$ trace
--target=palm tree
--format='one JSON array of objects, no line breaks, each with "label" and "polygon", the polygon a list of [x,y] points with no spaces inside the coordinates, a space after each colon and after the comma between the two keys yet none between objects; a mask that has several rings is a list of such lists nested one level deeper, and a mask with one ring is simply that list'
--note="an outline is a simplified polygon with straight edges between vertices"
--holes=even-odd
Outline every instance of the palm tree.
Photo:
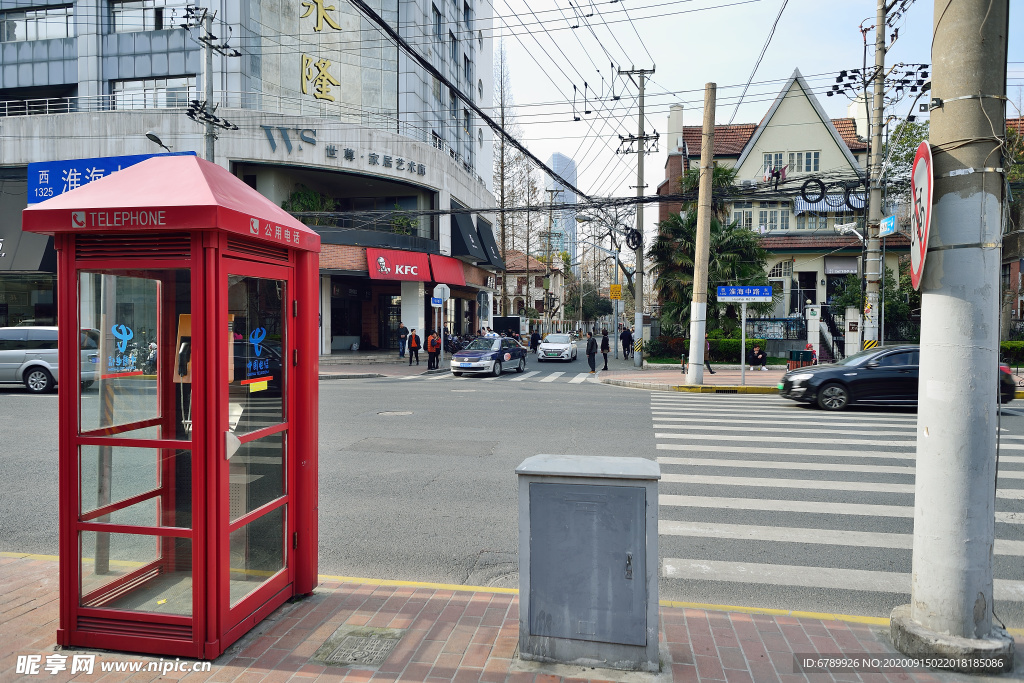
[{"label": "palm tree", "polygon": [[[735,169],[715,167],[712,180],[713,190],[708,272],[708,329],[720,328],[730,330],[736,325],[736,314],[732,307],[717,302],[716,287],[720,285],[750,285],[767,284],[765,269],[768,255],[759,243],[757,234],[734,223],[726,223],[725,204],[736,176]],[[693,199],[684,204],[682,213],[673,215],[659,224],[659,234],[647,254],[656,273],[655,286],[662,302],[662,326],[688,326],[692,298],[697,226],[697,201]],[[697,171],[690,171],[681,180],[682,193],[694,195],[697,184]],[[770,311],[772,304],[752,305],[753,310]]]}]

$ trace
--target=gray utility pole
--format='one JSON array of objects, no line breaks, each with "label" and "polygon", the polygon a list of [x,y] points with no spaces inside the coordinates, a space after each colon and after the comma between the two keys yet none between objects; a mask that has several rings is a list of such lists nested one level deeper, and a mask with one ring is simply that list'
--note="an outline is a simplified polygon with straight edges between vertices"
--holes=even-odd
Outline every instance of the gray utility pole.
[{"label": "gray utility pole", "polygon": [[[213,110],[213,34],[212,30],[213,22],[213,12],[208,10],[204,12],[203,29],[207,38],[204,42],[204,95],[207,111],[212,114]],[[215,164],[215,141],[214,122],[208,118],[205,123],[205,160]]]},{"label": "gray utility pole", "polygon": [[877,8],[875,30],[875,62],[873,78],[873,104],[871,126],[871,137],[870,184],[868,218],[865,233],[867,244],[867,256],[863,265],[866,281],[866,302],[863,325],[864,329],[863,340],[879,340],[879,291],[881,275],[881,263],[879,227],[882,216],[882,201],[881,176],[883,161],[882,135],[884,114],[884,103],[886,39],[886,21],[887,9],[886,0],[877,0]]},{"label": "gray utility pole", "polygon": [[697,227],[694,261],[694,272],[693,295],[691,306],[690,341],[687,378],[687,384],[703,384],[707,305],[709,248],[712,205],[712,190],[716,95],[716,83],[707,83],[705,87],[704,110],[699,177]]},{"label": "gray utility pole", "polygon": [[[904,654],[930,653],[960,657],[1003,657],[1006,665],[988,670],[1010,670],[1014,642],[1004,629],[993,624],[993,559],[998,417],[999,303],[1002,226],[1005,206],[1005,156],[1000,148],[1005,138],[1005,105],[1009,0],[936,0],[934,10],[932,98],[929,143],[934,157],[933,200],[929,208],[922,193],[915,197],[918,208],[933,211],[926,263],[921,280],[922,312],[911,602],[892,611],[891,630],[895,644]],[[961,670],[986,670],[976,664]]]},{"label": "gray utility pole", "polygon": [[[638,132],[636,139],[619,137],[624,142],[636,141],[636,152],[638,156],[637,179],[637,199],[642,198],[644,193],[644,160],[647,153],[647,140],[658,140],[657,132],[650,136],[645,135],[644,120],[644,91],[645,79],[655,72],[654,68],[647,70],[643,69],[619,70],[619,75],[638,76],[639,99]],[[643,285],[644,275],[643,204],[638,202],[636,208],[636,231],[640,234],[635,251],[636,267],[634,279],[635,328],[639,339],[643,337],[643,314],[644,302]],[[634,354],[634,367],[642,367],[642,351]]]}]

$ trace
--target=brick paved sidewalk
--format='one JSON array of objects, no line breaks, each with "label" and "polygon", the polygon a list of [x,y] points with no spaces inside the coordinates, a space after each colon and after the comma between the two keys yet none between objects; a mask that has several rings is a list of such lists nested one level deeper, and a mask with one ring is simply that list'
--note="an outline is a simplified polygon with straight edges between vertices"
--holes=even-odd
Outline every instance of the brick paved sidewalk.
[{"label": "brick paved sidewalk", "polygon": [[[793,674],[793,653],[876,653],[881,656],[894,654],[885,625],[768,614],[716,611],[666,604],[661,607],[662,674],[630,674],[575,666],[526,663],[516,657],[518,633],[518,597],[511,591],[325,577],[312,597],[280,608],[213,663],[210,673],[100,673],[100,663],[150,661],[157,658],[98,651],[95,674],[16,676],[17,655],[54,654],[54,634],[57,627],[57,561],[0,553],[0,681],[138,681],[170,680],[250,683],[313,682],[395,683],[400,682],[573,683],[617,681],[632,683],[677,683],[703,681],[767,683],[797,681],[980,681],[989,679],[923,671],[882,674]],[[401,640],[378,666],[325,666],[312,658],[338,628],[400,628]],[[1017,671],[1024,671],[1024,662],[1018,654]],[[71,650],[63,654],[88,653],[93,651]],[[1024,645],[1018,637],[1018,653]]]}]

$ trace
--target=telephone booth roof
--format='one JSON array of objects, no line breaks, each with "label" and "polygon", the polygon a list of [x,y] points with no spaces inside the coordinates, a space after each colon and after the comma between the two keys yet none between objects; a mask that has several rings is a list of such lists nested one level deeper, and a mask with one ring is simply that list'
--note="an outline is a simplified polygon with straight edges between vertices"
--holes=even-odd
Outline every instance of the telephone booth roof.
[{"label": "telephone booth roof", "polygon": [[23,231],[53,235],[60,233],[175,231],[188,230],[221,230],[255,240],[295,249],[317,252],[321,249],[319,235],[222,167],[194,156],[163,156],[152,158],[25,209],[23,213]]}]

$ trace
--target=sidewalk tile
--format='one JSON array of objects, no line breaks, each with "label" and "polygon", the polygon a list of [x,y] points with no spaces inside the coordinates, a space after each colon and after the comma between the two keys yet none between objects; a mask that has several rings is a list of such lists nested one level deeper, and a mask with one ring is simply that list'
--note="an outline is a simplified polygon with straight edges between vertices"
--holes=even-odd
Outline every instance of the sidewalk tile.
[{"label": "sidewalk tile", "polygon": [[708,656],[696,655],[695,657],[697,670],[701,680],[725,680],[725,675],[720,661],[717,656]]}]

